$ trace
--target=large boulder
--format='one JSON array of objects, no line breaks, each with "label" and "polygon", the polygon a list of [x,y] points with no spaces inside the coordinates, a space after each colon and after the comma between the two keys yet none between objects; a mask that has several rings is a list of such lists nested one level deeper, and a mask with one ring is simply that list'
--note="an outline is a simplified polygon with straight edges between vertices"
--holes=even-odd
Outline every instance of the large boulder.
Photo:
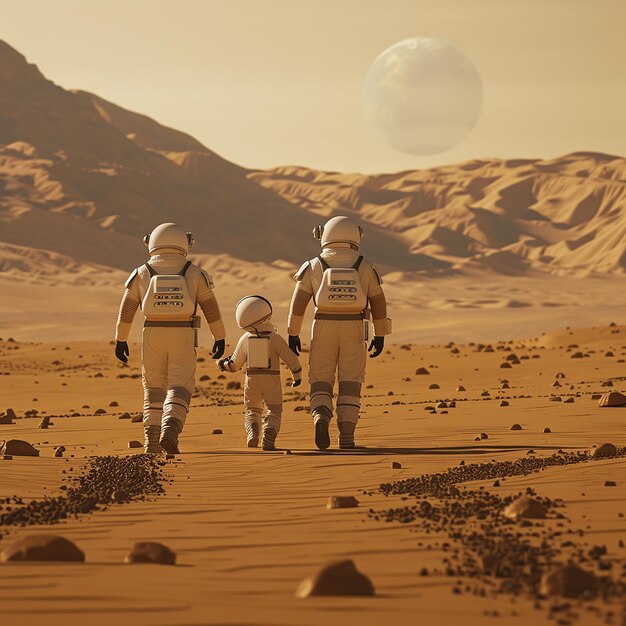
[{"label": "large boulder", "polygon": [[539,519],[546,518],[547,514],[547,508],[538,500],[527,495],[522,495],[505,507],[503,514],[507,518],[515,520],[520,519]]},{"label": "large boulder", "polygon": [[39,451],[26,441],[15,439],[10,439],[5,441],[0,448],[0,455],[21,456],[32,456],[39,457]]},{"label": "large boulder", "polygon": [[136,542],[130,553],[125,559],[125,563],[151,563],[158,564],[175,565],[176,561],[176,554],[166,546],[157,542]]},{"label": "large boulder", "polygon": [[85,555],[75,544],[63,537],[52,535],[34,535],[19,540],[3,550],[0,556],[0,560],[4,562],[11,561],[66,561],[81,562],[85,561]]},{"label": "large boulder", "polygon": [[599,402],[599,407],[619,407],[626,406],[626,395],[618,392],[611,392],[602,395]]},{"label": "large boulder", "polygon": [[605,443],[593,449],[591,453],[591,457],[596,458],[603,458],[612,457],[617,455],[617,449],[615,445],[611,443]]},{"label": "large boulder", "polygon": [[352,560],[345,560],[330,563],[320,569],[317,573],[302,581],[296,592],[296,596],[303,598],[313,596],[371,596],[375,595],[374,587],[369,578],[357,570]]},{"label": "large boulder", "polygon": [[584,570],[574,565],[557,565],[544,572],[541,579],[539,589],[539,593],[544,596],[559,596],[571,598],[575,598],[585,593],[594,591],[597,587],[597,580],[593,573]]}]

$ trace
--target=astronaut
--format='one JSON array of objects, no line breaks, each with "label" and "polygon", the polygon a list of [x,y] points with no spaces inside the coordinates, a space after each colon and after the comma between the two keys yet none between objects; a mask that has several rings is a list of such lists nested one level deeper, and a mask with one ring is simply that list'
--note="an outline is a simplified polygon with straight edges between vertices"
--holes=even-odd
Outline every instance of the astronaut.
[{"label": "astronaut", "polygon": [[[298,358],[289,348],[283,337],[279,335],[271,321],[272,309],[270,302],[261,296],[251,295],[240,300],[236,307],[236,319],[239,327],[246,331],[240,339],[232,355],[218,362],[221,371],[237,372],[246,364],[246,371],[244,391],[245,417],[245,427],[248,447],[257,447],[262,425],[262,446],[264,450],[274,450],[277,436],[280,430],[282,411],[282,389],[280,373],[280,359],[289,367],[294,380],[292,387],[298,387],[301,382],[302,367]],[[263,416],[263,404],[268,410]]]},{"label": "astronaut", "polygon": [[194,243],[193,235],[174,223],[163,223],[143,238],[151,257],[146,264],[134,270],[126,282],[117,320],[115,356],[121,361],[127,364],[129,353],[127,341],[133,320],[138,308],[142,309],[144,324],[142,339],[142,379],[144,391],[144,403],[143,418],[146,453],[179,453],[178,437],[184,426],[195,384],[197,334],[201,322],[196,308],[201,308],[214,338],[212,353],[214,359],[222,358],[225,348],[225,330],[218,304],[213,292],[214,284],[207,272],[186,259],[189,249]]},{"label": "astronaut", "polygon": [[[338,394],[336,408],[340,448],[349,449],[355,447],[354,434],[359,419],[361,388],[365,378],[366,350],[372,353],[371,358],[379,357],[384,348],[385,335],[391,333],[391,321],[387,317],[387,307],[380,274],[373,265],[358,253],[364,230],[351,218],[339,216],[331,219],[323,226],[318,226],[312,234],[321,241],[322,252],[319,256],[303,264],[295,276],[296,284],[291,301],[288,322],[289,346],[297,356],[301,350],[300,332],[308,303],[313,297],[315,309],[309,360],[310,408],[315,426],[315,443],[320,450],[330,447],[329,424],[333,414],[333,393],[336,374],[338,378]],[[374,327],[374,335],[368,350],[365,343],[369,340],[370,316]]]}]

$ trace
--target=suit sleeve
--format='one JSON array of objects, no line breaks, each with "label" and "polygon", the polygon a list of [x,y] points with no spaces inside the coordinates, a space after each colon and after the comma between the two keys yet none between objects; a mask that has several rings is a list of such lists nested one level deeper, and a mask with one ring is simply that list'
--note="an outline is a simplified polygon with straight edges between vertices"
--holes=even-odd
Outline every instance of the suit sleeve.
[{"label": "suit sleeve", "polygon": [[377,336],[384,336],[386,331],[387,305],[385,295],[382,286],[382,279],[375,268],[372,266],[372,275],[368,287],[368,298],[371,311],[374,328],[374,334]]},{"label": "suit sleeve", "polygon": [[225,338],[226,334],[224,325],[219,306],[213,290],[213,283],[209,275],[205,270],[201,270],[201,274],[198,281],[197,302],[200,307],[209,326],[211,332],[215,340],[221,340]]},{"label": "suit sleeve", "polygon": [[295,336],[300,334],[306,309],[313,295],[313,289],[311,279],[311,269],[307,261],[294,276],[296,283],[290,305],[288,320],[288,334]]},{"label": "suit sleeve", "polygon": [[140,296],[137,277],[137,270],[135,270],[126,282],[126,287],[120,304],[116,326],[115,340],[123,342],[128,340],[134,317],[140,305]]},{"label": "suit sleeve", "polygon": [[285,340],[281,336],[277,335],[276,338],[279,349],[279,358],[287,365],[291,372],[294,379],[298,379],[302,377],[302,367],[299,359],[289,347]]},{"label": "suit sleeve", "polygon": [[244,334],[240,338],[234,351],[229,360],[230,361],[226,368],[229,371],[234,373],[242,369],[247,357],[247,341],[246,341],[248,334]]}]

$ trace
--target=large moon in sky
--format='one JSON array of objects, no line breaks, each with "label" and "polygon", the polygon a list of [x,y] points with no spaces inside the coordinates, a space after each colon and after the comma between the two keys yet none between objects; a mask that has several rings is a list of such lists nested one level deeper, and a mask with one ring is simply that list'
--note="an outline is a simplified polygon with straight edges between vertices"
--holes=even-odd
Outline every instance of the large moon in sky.
[{"label": "large moon in sky", "polygon": [[431,155],[441,153],[458,145],[470,132],[478,120],[482,107],[482,83],[478,72],[471,60],[452,44],[435,38],[416,37],[398,42],[384,51],[374,60],[366,75],[363,93],[366,119],[377,135],[394,148],[402,152],[417,155]]}]

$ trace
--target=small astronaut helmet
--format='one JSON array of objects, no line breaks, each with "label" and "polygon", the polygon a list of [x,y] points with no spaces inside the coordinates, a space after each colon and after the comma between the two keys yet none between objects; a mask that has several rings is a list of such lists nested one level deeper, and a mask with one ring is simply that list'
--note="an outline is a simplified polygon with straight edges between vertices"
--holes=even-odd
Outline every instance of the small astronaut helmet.
[{"label": "small astronaut helmet", "polygon": [[320,240],[323,247],[336,243],[347,243],[359,249],[364,231],[353,219],[345,216],[336,216],[327,221],[324,226],[318,226],[314,229],[313,234],[315,238]]},{"label": "small astronaut helmet", "polygon": [[195,240],[191,232],[187,232],[175,223],[165,223],[156,227],[151,233],[146,235],[143,240],[151,255],[161,249],[167,248],[172,249],[186,256],[189,250],[192,246]]},{"label": "small astronaut helmet", "polygon": [[237,303],[235,315],[238,326],[243,329],[248,329],[253,328],[270,319],[273,312],[271,304],[268,300],[261,296],[255,295],[251,295],[243,298]]}]

